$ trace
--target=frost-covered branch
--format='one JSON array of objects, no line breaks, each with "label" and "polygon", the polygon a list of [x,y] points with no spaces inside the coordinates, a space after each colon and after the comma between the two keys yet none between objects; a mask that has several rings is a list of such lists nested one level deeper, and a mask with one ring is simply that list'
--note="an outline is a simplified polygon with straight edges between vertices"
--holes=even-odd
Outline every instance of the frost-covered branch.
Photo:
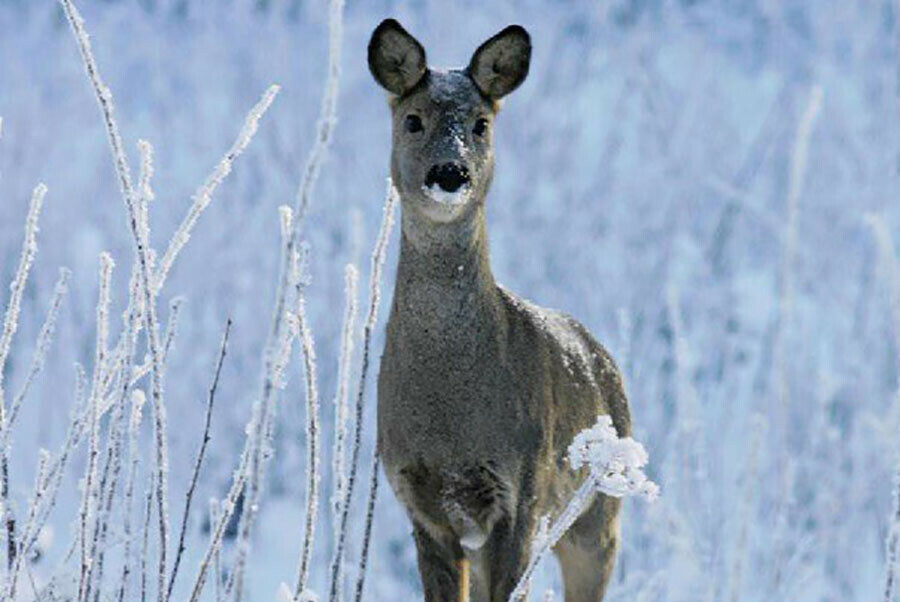
[{"label": "frost-covered branch", "polygon": [[[210,540],[201,563],[192,591],[190,602],[196,602],[200,599],[208,574],[214,562],[219,555],[223,537],[228,524],[234,513],[237,503],[246,485],[247,468],[250,453],[248,448],[246,448],[240,459],[238,467],[235,471],[232,485],[227,496],[219,505],[220,509],[218,522],[211,526],[211,533]],[[248,428],[259,420],[259,403],[254,406],[254,414]]]},{"label": "frost-covered branch", "polygon": [[78,598],[79,602],[87,602],[90,592],[90,581],[93,559],[89,543],[92,538],[92,524],[97,508],[100,492],[96,488],[100,433],[99,416],[101,391],[102,369],[106,359],[108,340],[108,321],[110,298],[110,282],[114,264],[110,255],[104,251],[100,256],[99,290],[96,311],[96,333],[95,356],[89,404],[89,440],[88,461],[86,466],[80,511],[80,528],[79,537],[81,556],[81,567]]},{"label": "frost-covered branch", "polygon": [[3,434],[4,439],[3,443],[7,448],[7,456],[9,451],[10,434],[22,405],[37,377],[43,369],[47,353],[52,342],[59,312],[64,297],[67,293],[71,272],[68,268],[60,268],[57,280],[46,317],[39,333],[29,369],[21,388],[14,398],[11,405],[5,430]]},{"label": "frost-covered branch", "polygon": [[[38,374],[42,370],[48,349],[52,341],[56,322],[63,298],[68,290],[68,283],[71,273],[67,268],[61,268],[46,317],[38,337],[30,367],[20,391],[14,398],[5,428],[0,435],[0,445],[3,449],[3,461],[7,463],[11,450],[11,432],[22,404]],[[30,533],[38,519],[38,510],[47,492],[48,482],[45,475],[41,475],[39,470],[39,477],[36,482],[34,495],[29,508],[29,514],[18,542],[14,541],[15,525],[8,523],[7,535],[10,539],[8,545],[15,545],[16,549],[11,556],[11,573],[8,578],[9,600],[14,599],[18,573],[20,569],[23,551],[27,552],[26,546],[29,542]],[[48,455],[48,465],[42,466],[46,471],[50,470]],[[4,478],[9,478],[4,464]]]},{"label": "frost-covered branch", "polygon": [[154,169],[153,157],[154,149],[150,142],[142,139],[137,144],[140,156],[140,168],[137,191],[138,197],[142,230],[149,231],[149,204],[155,197],[151,185],[152,178],[155,172]]},{"label": "frost-covered branch", "polygon": [[[225,595],[232,596],[237,602],[242,598],[244,573],[249,552],[252,532],[258,510],[266,465],[270,455],[275,392],[284,386],[284,373],[296,329],[294,323],[296,319],[293,312],[286,309],[288,294],[299,281],[299,254],[293,250],[291,233],[292,213],[289,207],[279,207],[282,231],[281,270],[282,276],[275,297],[275,308],[264,353],[264,366],[261,395],[254,406],[241,459],[242,480],[239,485],[245,488],[243,510],[239,524],[236,557]],[[241,490],[235,490],[239,483],[236,478],[226,499],[226,504],[230,498],[236,499]],[[230,509],[227,505],[223,507],[223,519]]]},{"label": "frost-covered branch", "polygon": [[[33,191],[26,220],[25,234],[19,261],[10,289],[10,297],[5,314],[2,333],[0,337],[0,438],[5,441],[8,437],[6,433],[8,429],[4,385],[4,378],[6,363],[10,350],[12,340],[17,329],[22,298],[32,264],[37,251],[37,240],[38,220],[47,189],[44,184],[38,184]],[[12,568],[16,551],[15,534],[15,520],[11,513],[9,501],[9,469],[6,445],[0,447],[0,518],[5,526],[7,541],[7,569]]]},{"label": "frost-covered branch", "polygon": [[376,448],[372,458],[369,489],[366,508],[366,514],[363,537],[360,553],[360,560],[355,591],[355,602],[361,602],[363,596],[368,558],[371,541],[378,490],[380,463],[380,456]]},{"label": "frost-covered branch", "polygon": [[320,108],[320,112],[316,128],[316,138],[307,160],[297,193],[294,208],[294,233],[293,237],[295,244],[299,241],[311,201],[312,192],[316,183],[326,154],[331,144],[333,133],[337,120],[337,107],[340,79],[340,66],[342,53],[344,0],[329,0],[329,28],[328,73]]},{"label": "frost-covered branch", "polygon": [[155,437],[156,442],[155,469],[157,474],[156,491],[159,519],[158,599],[161,601],[164,594],[168,540],[167,434],[165,408],[163,404],[162,375],[163,369],[153,287],[154,282],[148,248],[148,236],[138,203],[118,126],[115,118],[111,92],[101,79],[85,28],[83,19],[71,0],[60,0],[77,41],[86,70],[102,112],[126,210],[139,268],[138,272],[144,307],[144,320],[149,348],[153,364],[151,375]]},{"label": "frost-covered branch", "polygon": [[[221,545],[215,549],[213,560],[214,596],[215,602],[222,602],[221,587],[222,578],[221,573]],[[220,512],[218,500],[213,498],[209,504],[209,518],[211,526],[218,524]],[[211,539],[213,536],[213,530],[211,527],[210,532]]]},{"label": "frost-covered branch", "polygon": [[140,452],[138,439],[140,426],[142,420],[143,406],[146,400],[145,394],[139,389],[132,392],[132,408],[128,426],[129,456],[129,470],[126,478],[125,495],[123,514],[123,529],[124,547],[122,569],[118,594],[118,602],[124,602],[132,566],[131,547],[133,543],[132,525],[132,512],[135,484],[140,457]]},{"label": "frost-covered branch", "polygon": [[593,501],[598,492],[612,497],[641,496],[652,501],[658,497],[659,489],[654,483],[648,480],[642,469],[648,461],[648,456],[642,445],[630,437],[619,438],[609,415],[601,415],[594,426],[577,434],[568,450],[568,459],[573,470],[588,468],[588,476],[569,501],[559,516],[550,524],[545,516],[532,543],[532,552],[529,562],[509,598],[509,602],[519,602],[527,594],[531,579],[539,563]]},{"label": "frost-covered branch", "polygon": [[261,485],[267,459],[264,442],[271,430],[272,400],[278,381],[279,355],[284,348],[286,311],[291,287],[291,263],[299,246],[304,219],[325,154],[331,143],[336,115],[340,69],[340,58],[343,28],[344,0],[331,0],[329,12],[329,69],[317,129],[316,141],[311,151],[299,185],[294,207],[291,232],[287,242],[280,269],[272,321],[265,350],[265,366],[257,420],[249,434],[245,448],[252,450],[247,468],[251,472],[248,476],[245,509],[241,517],[237,557],[232,575],[233,588],[229,588],[228,594],[232,593],[237,601],[242,596],[246,549],[256,516]]},{"label": "frost-covered branch", "polygon": [[[24,530],[20,540],[20,551],[16,559],[28,557],[28,551],[32,548],[45,525],[54,507],[68,461],[82,436],[86,417],[85,408],[87,404],[86,398],[87,380],[85,373],[80,365],[76,364],[76,374],[75,403],[70,416],[70,420],[65,442],[55,460],[51,460],[42,486],[43,492],[41,499],[43,506],[36,505],[35,519]],[[73,544],[71,551],[75,549]]]},{"label": "frost-covered branch", "polygon": [[38,222],[47,188],[44,184],[38,184],[33,191],[26,220],[25,234],[19,261],[13,280],[10,286],[10,295],[5,314],[2,333],[0,337],[0,429],[6,429],[6,409],[4,389],[4,378],[6,362],[9,355],[12,340],[17,329],[22,297],[37,250],[37,240]]},{"label": "frost-covered branch", "polygon": [[39,459],[33,492],[29,505],[22,539],[19,543],[13,566],[8,579],[7,599],[12,601],[16,599],[18,575],[22,565],[24,554],[23,544],[26,536],[37,520],[37,514],[46,492],[47,475],[50,462],[50,453],[42,448],[39,452]]},{"label": "frost-covered branch", "polygon": [[140,591],[140,598],[141,602],[146,602],[148,595],[148,588],[147,583],[149,572],[150,559],[149,556],[149,544],[153,504],[156,472],[150,471],[149,483],[146,489],[144,503],[144,517],[142,531],[142,541],[140,561],[141,570]]},{"label": "frost-covered branch", "polygon": [[193,202],[187,214],[177,229],[160,262],[153,283],[155,293],[159,292],[177,256],[189,239],[192,230],[202,213],[208,206],[216,189],[231,171],[235,160],[240,156],[249,144],[258,128],[260,120],[272,103],[280,89],[279,85],[271,85],[247,116],[237,138],[213,171],[193,195]]},{"label": "frost-covered branch", "polygon": [[296,586],[294,596],[299,598],[306,589],[315,537],[315,530],[318,513],[320,477],[319,470],[320,461],[319,444],[319,398],[315,346],[305,307],[305,299],[302,293],[302,287],[297,283],[297,335],[301,343],[304,360],[304,371],[306,378],[307,416],[307,512]]},{"label": "frost-covered branch", "polygon": [[[345,267],[345,307],[343,320],[336,393],[334,403],[334,434],[333,467],[334,490],[332,500],[333,519],[332,524],[334,546],[336,550],[340,542],[340,526],[343,503],[346,487],[346,444],[348,409],[348,399],[350,392],[350,383],[358,307],[358,286],[359,274],[357,268],[351,263]],[[337,602],[342,599],[342,590],[338,587]]]},{"label": "frost-covered branch", "polygon": [[[329,601],[334,602],[339,598],[343,576],[342,565],[349,519],[350,505],[357,476],[362,435],[363,414],[365,397],[365,386],[369,365],[370,346],[376,324],[381,297],[381,283],[384,263],[391,232],[393,227],[395,210],[399,197],[389,177],[381,225],[371,259],[369,282],[369,305],[363,335],[362,361],[356,397],[354,435],[351,452],[351,460],[346,485],[346,489],[341,506],[341,515],[337,538],[337,542],[331,562],[331,580]],[[377,487],[377,470],[376,470],[373,484],[372,491]],[[377,468],[378,460],[377,451],[372,463]],[[365,558],[361,558],[361,564],[365,565]],[[372,528],[367,524],[367,531]]]}]

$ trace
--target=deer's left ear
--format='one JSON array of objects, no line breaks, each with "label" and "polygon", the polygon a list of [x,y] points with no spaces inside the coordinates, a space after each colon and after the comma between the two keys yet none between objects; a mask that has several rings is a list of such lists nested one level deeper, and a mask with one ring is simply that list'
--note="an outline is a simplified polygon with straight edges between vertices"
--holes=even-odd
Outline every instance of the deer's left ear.
[{"label": "deer's left ear", "polygon": [[529,33],[520,25],[511,25],[489,39],[476,50],[467,69],[469,75],[484,95],[494,100],[499,99],[511,92],[521,84],[528,74],[531,52],[531,43]]}]

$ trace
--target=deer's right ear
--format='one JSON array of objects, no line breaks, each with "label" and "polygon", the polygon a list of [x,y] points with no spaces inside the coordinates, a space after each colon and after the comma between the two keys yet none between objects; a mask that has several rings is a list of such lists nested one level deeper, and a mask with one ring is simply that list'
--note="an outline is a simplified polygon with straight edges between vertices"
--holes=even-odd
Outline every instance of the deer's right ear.
[{"label": "deer's right ear", "polygon": [[374,31],[368,46],[368,65],[373,76],[380,85],[397,96],[403,95],[418,84],[426,73],[427,68],[425,51],[421,44],[394,19],[385,19]]}]

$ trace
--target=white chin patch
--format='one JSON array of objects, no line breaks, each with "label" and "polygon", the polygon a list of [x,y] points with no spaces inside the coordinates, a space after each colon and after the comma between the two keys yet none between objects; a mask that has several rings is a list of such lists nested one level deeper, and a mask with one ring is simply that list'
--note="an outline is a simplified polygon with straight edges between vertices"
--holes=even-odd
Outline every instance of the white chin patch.
[{"label": "white chin patch", "polygon": [[448,192],[443,189],[436,183],[429,187],[422,186],[422,190],[425,196],[434,202],[442,205],[451,206],[460,206],[465,204],[469,197],[472,188],[467,184],[462,186],[454,192]]}]

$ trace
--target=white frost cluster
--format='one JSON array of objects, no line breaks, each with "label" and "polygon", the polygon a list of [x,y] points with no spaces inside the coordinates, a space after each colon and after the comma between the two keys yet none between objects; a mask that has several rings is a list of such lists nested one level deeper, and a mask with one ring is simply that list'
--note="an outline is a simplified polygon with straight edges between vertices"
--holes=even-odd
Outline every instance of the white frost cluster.
[{"label": "white frost cluster", "polygon": [[444,191],[436,182],[429,187],[423,186],[422,190],[425,195],[433,201],[440,204],[451,206],[456,206],[463,205],[467,200],[471,191],[471,187],[467,185],[463,186],[452,192]]},{"label": "white frost cluster", "polygon": [[642,469],[647,464],[649,457],[643,445],[630,437],[619,438],[609,415],[601,415],[594,426],[577,434],[569,448],[568,453],[569,462],[574,470],[587,466],[596,484],[596,489],[605,494],[616,497],[641,495],[651,501],[657,499],[659,492],[658,486],[647,478]]}]

